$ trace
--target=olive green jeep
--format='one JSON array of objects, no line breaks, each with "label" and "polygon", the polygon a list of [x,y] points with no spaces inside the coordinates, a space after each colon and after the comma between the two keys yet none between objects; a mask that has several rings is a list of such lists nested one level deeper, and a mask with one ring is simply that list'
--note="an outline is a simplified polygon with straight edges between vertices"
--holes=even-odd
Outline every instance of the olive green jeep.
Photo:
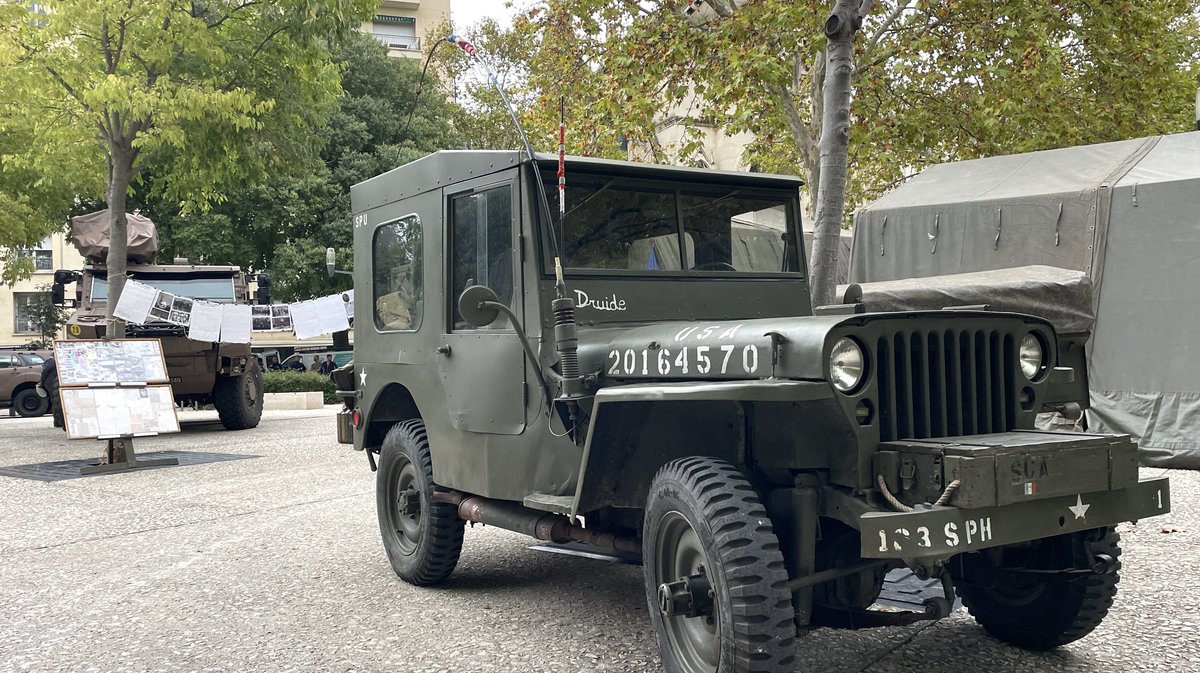
[{"label": "olive green jeep", "polygon": [[[1061,336],[1048,318],[970,305],[869,313],[852,286],[837,305],[812,309],[802,249],[798,179],[568,157],[564,223],[551,215],[542,193],[557,184],[554,158],[507,151],[450,151],[433,154],[353,187],[356,306],[355,362],[334,374],[346,406],[339,416],[338,438],[365,452],[377,480],[378,519],[387,556],[399,577],[418,586],[445,582],[458,562],[466,520],[516,530],[550,543],[641,555],[649,616],[669,671],[792,671],[799,655],[797,637],[817,626],[867,628],[944,617],[958,595],[990,634],[1024,648],[1052,648],[1082,637],[1098,625],[1114,597],[1120,563],[1116,523],[1169,512],[1168,479],[1138,479],[1137,447],[1125,436],[1036,431],[1039,412],[1077,413],[1088,401],[1080,335]],[[888,571],[902,566],[940,583],[944,591],[918,612],[872,610]]]}]

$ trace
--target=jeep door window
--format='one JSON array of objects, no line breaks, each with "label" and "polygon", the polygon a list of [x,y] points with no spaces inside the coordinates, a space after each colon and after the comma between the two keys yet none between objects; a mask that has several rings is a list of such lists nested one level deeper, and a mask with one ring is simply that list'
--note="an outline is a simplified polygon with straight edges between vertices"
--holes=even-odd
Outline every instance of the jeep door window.
[{"label": "jeep door window", "polygon": [[[495,292],[500,302],[510,305],[513,294],[514,266],[512,222],[513,217],[511,185],[505,185],[450,197],[451,236],[452,254],[451,273],[453,329],[471,329],[458,312],[457,299],[465,289],[473,285],[485,285]],[[488,328],[507,328],[507,317],[501,316]]]},{"label": "jeep door window", "polygon": [[771,273],[794,271],[799,258],[796,253],[789,202],[774,199],[744,196],[738,191],[730,191],[723,194],[680,194],[680,206],[685,237],[690,241],[689,268],[696,271]]},{"label": "jeep door window", "polygon": [[423,242],[420,219],[415,215],[410,215],[393,222],[382,225],[375,232],[372,243],[374,324],[379,331],[418,330],[421,324],[423,309]]},{"label": "jeep door window", "polygon": [[[233,277],[217,278],[196,278],[182,279],[147,276],[134,273],[133,278],[138,281],[174,295],[220,303],[233,303],[235,299]],[[107,278],[94,276],[91,289],[91,301],[103,301],[107,299]]]}]

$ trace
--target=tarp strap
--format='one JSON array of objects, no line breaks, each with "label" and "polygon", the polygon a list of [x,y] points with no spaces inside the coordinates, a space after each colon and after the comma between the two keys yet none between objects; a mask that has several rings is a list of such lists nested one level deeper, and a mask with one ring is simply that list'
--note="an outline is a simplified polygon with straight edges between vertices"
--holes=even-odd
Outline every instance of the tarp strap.
[{"label": "tarp strap", "polygon": [[937,239],[939,234],[940,216],[940,212],[935,214],[933,233],[928,235],[932,243],[931,246],[930,254],[935,254],[937,247]]},{"label": "tarp strap", "polygon": [[885,237],[887,224],[889,216],[885,215],[882,222],[880,230],[880,256],[885,256]]},{"label": "tarp strap", "polygon": [[1060,230],[1064,207],[1063,202],[1060,201],[1055,228],[1055,246],[1058,247],[1060,243]]},{"label": "tarp strap", "polygon": [[994,250],[998,250],[1002,228],[1002,207],[997,207],[996,228],[996,233],[994,243]]}]

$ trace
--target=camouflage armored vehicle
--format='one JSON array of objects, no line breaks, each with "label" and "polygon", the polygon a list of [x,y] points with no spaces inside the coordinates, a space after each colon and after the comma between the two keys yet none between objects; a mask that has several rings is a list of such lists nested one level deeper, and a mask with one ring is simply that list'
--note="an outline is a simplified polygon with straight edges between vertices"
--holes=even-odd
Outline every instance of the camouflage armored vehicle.
[{"label": "camouflage armored vehicle", "polygon": [[[539,192],[556,186],[554,158],[499,152],[439,152],[353,187],[357,327],[354,364],[334,373],[346,407],[339,417],[338,439],[364,451],[376,474],[378,519],[387,556],[399,577],[418,586],[448,578],[459,559],[466,520],[494,525],[555,543],[641,554],[650,620],[668,671],[792,671],[798,658],[797,636],[817,626],[862,627],[904,624],[948,615],[956,590],[980,624],[1000,639],[1031,649],[1052,648],[1087,635],[1102,620],[1115,594],[1120,560],[1116,523],[1166,513],[1170,505],[1167,479],[1138,479],[1136,446],[1125,437],[1035,431],[1036,414],[1053,409],[1069,413],[1087,403],[1086,382],[1047,318],[975,307],[869,314],[852,291],[844,304],[812,310],[800,240],[798,179],[569,158],[564,226],[555,221]],[[887,571],[904,566],[944,587],[922,612],[871,611]]]},{"label": "camouflage armored vehicle", "polygon": [[[258,426],[263,406],[263,378],[256,359],[251,356],[251,345],[195,341],[187,338],[187,327],[160,320],[151,320],[141,325],[126,325],[126,336],[132,338],[157,338],[161,341],[170,381],[176,400],[214,404],[224,428],[234,430],[252,428]],[[218,303],[252,303],[246,275],[236,266],[198,266],[178,257],[172,264],[149,264],[158,244],[155,236],[152,251],[136,245],[131,233],[131,257],[127,267],[129,278],[176,295]],[[74,308],[66,324],[67,339],[95,339],[105,336],[108,293],[107,272],[102,262],[107,243],[93,247],[80,243],[80,223],[75,221],[74,239],[90,265],[81,270],[60,270],[55,273],[52,293],[55,303]],[[74,300],[67,301],[65,285],[75,283]],[[48,391],[51,400],[58,400],[57,389]],[[154,224],[139,217],[141,226]]]}]

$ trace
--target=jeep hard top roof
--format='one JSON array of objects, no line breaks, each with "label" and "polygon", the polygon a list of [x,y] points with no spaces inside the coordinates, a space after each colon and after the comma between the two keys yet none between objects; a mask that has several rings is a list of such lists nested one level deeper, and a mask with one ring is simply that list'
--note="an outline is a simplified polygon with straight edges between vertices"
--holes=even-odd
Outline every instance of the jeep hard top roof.
[{"label": "jeep hard top roof", "polygon": [[[358,212],[441,188],[462,181],[488,175],[529,162],[525,152],[516,150],[441,150],[354,185],[351,190],[354,210]],[[566,156],[566,181],[570,184],[572,171],[583,171],[614,176],[764,188],[798,189],[804,182],[797,177],[773,174],[726,171],[574,156]],[[557,155],[538,153],[534,155],[542,168],[553,168],[557,162]]]}]

